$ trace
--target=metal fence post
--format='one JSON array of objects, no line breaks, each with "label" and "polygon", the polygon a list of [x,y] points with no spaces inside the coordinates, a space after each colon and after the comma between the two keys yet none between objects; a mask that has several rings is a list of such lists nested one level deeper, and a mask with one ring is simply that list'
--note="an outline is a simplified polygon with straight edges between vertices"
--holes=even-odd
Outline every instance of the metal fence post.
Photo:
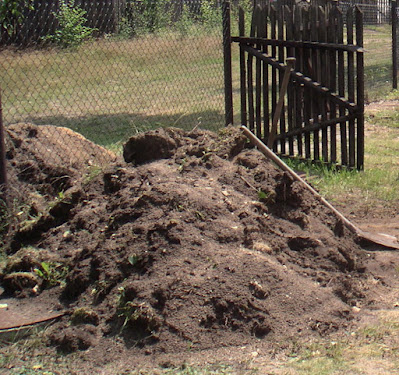
[{"label": "metal fence post", "polygon": [[225,97],[225,125],[233,124],[233,100],[232,77],[232,67],[231,36],[231,31],[230,8],[230,2],[224,1],[222,6],[223,20],[223,40],[224,62],[224,75]]},{"label": "metal fence post", "polygon": [[0,90],[0,200],[1,198],[6,206],[7,204],[7,183],[6,162],[6,153],[5,146],[4,131],[2,111],[2,104],[1,87]]},{"label": "metal fence post", "polygon": [[397,47],[398,49],[397,40],[397,29],[398,21],[397,8],[397,4],[396,0],[395,0],[391,2],[391,3],[392,35],[392,71],[393,85],[393,89],[397,89],[398,80],[397,75],[398,66],[397,55]]}]

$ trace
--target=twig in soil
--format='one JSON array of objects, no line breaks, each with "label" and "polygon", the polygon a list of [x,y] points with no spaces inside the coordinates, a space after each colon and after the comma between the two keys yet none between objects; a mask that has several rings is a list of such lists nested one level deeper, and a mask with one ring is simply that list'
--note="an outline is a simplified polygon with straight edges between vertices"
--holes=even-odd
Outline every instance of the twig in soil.
[{"label": "twig in soil", "polygon": [[242,176],[240,174],[240,178],[251,188],[257,192],[258,192],[258,189],[256,188],[251,184]]}]

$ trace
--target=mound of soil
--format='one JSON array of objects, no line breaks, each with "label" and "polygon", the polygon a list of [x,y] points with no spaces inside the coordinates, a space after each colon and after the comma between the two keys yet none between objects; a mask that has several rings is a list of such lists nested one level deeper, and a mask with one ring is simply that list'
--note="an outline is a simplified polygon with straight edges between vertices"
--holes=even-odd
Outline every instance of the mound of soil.
[{"label": "mound of soil", "polygon": [[[202,349],[245,344],[258,341],[273,342],[292,337],[328,334],[347,327],[353,318],[353,307],[372,303],[372,292],[363,261],[366,256],[340,222],[308,192],[269,162],[257,150],[247,148],[246,140],[238,129],[228,128],[217,134],[200,130],[188,132],[173,128],[153,131],[131,138],[124,147],[124,155],[131,164],[120,161],[110,163],[106,170],[88,180],[67,174],[72,170],[63,163],[51,169],[37,154],[32,159],[28,140],[44,141],[38,132],[13,149],[11,158],[20,182],[25,180],[20,168],[21,160],[29,160],[38,172],[32,178],[43,175],[37,183],[37,191],[55,176],[51,171],[62,169],[56,176],[66,175],[75,180],[62,186],[65,191],[44,207],[31,209],[36,213],[35,220],[15,227],[8,244],[9,258],[1,277],[5,295],[28,296],[33,301],[51,302],[70,312],[49,334],[49,343],[64,351],[83,350],[92,347],[105,348],[108,341],[119,337],[121,347],[145,353],[177,352],[188,348]],[[10,282],[10,274],[29,273],[36,267],[45,273],[41,262],[47,263],[48,275],[36,274],[25,283]],[[55,147],[60,162],[65,161],[62,152]]]},{"label": "mound of soil", "polygon": [[[99,169],[99,166],[116,161],[117,157],[112,153],[86,139],[81,135],[67,128],[44,125],[38,126],[30,124],[21,123],[8,126],[5,136],[6,144],[6,150],[8,186],[7,196],[9,205],[15,212],[11,212],[11,216],[17,214],[19,222],[25,222],[41,215],[47,209],[48,201],[60,197],[62,193],[88,177]],[[15,218],[10,217],[6,220],[10,226],[15,224]]]}]

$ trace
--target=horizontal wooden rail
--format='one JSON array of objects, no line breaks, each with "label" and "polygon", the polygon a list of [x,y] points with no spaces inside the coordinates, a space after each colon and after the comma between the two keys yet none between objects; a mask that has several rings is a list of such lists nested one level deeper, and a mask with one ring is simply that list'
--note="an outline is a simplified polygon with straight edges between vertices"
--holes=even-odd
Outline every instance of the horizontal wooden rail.
[{"label": "horizontal wooden rail", "polygon": [[361,53],[365,52],[364,48],[354,45],[346,45],[334,43],[327,43],[304,41],[295,41],[279,40],[262,38],[254,37],[232,37],[231,40],[232,42],[241,43],[252,45],[258,44],[263,45],[278,46],[289,47],[304,48],[315,49],[320,50],[321,49],[337,51],[337,50],[344,51]]},{"label": "horizontal wooden rail", "polygon": [[[310,78],[305,76],[301,73],[294,71],[291,72],[291,77],[297,81],[303,84],[328,97],[332,101],[343,106],[344,107],[349,110],[350,113],[356,113],[358,109],[357,105],[341,97],[327,88],[323,86],[319,83],[314,81]],[[286,65],[277,61],[277,60],[258,50],[248,45],[240,43],[240,47],[251,55],[256,57],[263,61],[265,61],[273,67],[282,71],[285,71]]]},{"label": "horizontal wooden rail", "polygon": [[343,116],[320,122],[310,124],[300,128],[297,128],[285,133],[276,135],[275,140],[279,140],[284,139],[300,134],[307,132],[325,129],[332,125],[336,124],[355,119],[357,115],[353,114]]}]

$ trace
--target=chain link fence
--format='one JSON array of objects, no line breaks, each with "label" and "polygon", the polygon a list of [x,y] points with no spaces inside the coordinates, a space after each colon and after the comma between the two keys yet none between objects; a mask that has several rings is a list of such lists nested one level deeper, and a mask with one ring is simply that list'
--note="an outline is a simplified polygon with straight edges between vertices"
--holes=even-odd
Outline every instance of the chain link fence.
[{"label": "chain link fence", "polygon": [[390,23],[387,23],[373,26],[371,25],[365,25],[364,30],[364,43],[365,53],[364,57],[365,61],[365,93],[366,103],[378,100],[385,96],[391,91],[393,86],[392,77],[393,64],[392,57],[392,31]]},{"label": "chain link fence", "polygon": [[[131,136],[139,132],[163,126],[175,126],[190,130],[196,126],[216,130],[225,124],[222,21],[222,4],[217,0],[100,0],[95,2],[82,0],[54,1],[33,0],[16,12],[0,13],[1,26],[0,57],[0,86],[2,90],[4,122],[7,128],[27,138],[31,132],[28,128],[17,123],[40,125],[48,141],[60,144],[71,153],[86,161],[102,159],[87,144],[77,147],[76,137],[57,127],[71,128],[96,144],[120,154],[123,143]],[[366,100],[376,100],[392,88],[392,34],[386,0],[368,1],[360,3],[363,8],[372,9],[368,14],[365,29],[365,50]],[[239,73],[238,50],[232,49],[234,115],[238,122],[239,94]],[[237,34],[237,2],[232,2],[232,33]],[[240,3],[250,15],[252,7],[252,0],[241,0]],[[47,146],[40,152],[45,153],[52,148]],[[57,157],[45,154],[48,161]],[[279,6],[280,2],[273,2],[273,6]]]},{"label": "chain link fence", "polygon": [[[35,0],[21,10],[19,18],[10,15],[5,24],[3,17],[0,57],[0,86],[2,90],[4,123],[7,129],[17,123],[53,126],[46,128],[47,137],[63,138],[65,134],[54,126],[72,129],[98,145],[119,153],[123,142],[136,133],[162,126],[175,126],[190,130],[196,126],[215,130],[224,125],[224,96],[222,30],[222,10],[219,3],[208,0],[144,0],[58,1],[52,2]],[[73,137],[64,140],[70,142],[69,148],[74,149]]]}]

